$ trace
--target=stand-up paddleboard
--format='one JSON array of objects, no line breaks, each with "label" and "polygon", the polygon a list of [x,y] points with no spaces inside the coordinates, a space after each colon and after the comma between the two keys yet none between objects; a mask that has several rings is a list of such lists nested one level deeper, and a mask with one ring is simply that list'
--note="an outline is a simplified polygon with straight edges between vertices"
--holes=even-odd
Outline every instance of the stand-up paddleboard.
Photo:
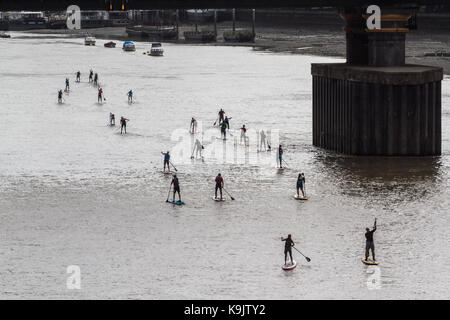
[{"label": "stand-up paddleboard", "polygon": [[172,199],[168,199],[168,201],[166,202],[176,205],[184,205],[186,204],[182,201]]},{"label": "stand-up paddleboard", "polygon": [[287,271],[295,269],[297,265],[297,263],[294,259],[293,263],[289,262],[288,263],[283,265],[282,268],[283,270]]},{"label": "stand-up paddleboard", "polygon": [[294,199],[299,200],[308,200],[308,197],[304,196],[306,197],[294,195]]},{"label": "stand-up paddleboard", "polygon": [[364,264],[369,265],[378,265],[378,261],[376,261],[369,259],[365,260],[365,257],[362,257],[361,260]]},{"label": "stand-up paddleboard", "polygon": [[166,174],[171,174],[174,172],[165,171],[161,171],[161,173]]},{"label": "stand-up paddleboard", "polygon": [[221,198],[212,197],[213,200],[219,202],[223,202],[226,200],[224,198],[220,199]]}]

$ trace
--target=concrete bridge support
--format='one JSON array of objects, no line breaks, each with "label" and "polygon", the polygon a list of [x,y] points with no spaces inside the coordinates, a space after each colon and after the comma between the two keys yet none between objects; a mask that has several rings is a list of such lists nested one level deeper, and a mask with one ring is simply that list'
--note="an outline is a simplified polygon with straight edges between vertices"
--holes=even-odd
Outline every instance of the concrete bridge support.
[{"label": "concrete bridge support", "polygon": [[340,14],[346,22],[347,54],[347,64],[312,64],[313,86],[313,145],[342,153],[354,155],[412,156],[435,155],[441,154],[441,81],[444,73],[441,68],[405,64],[405,36],[408,29],[404,27],[410,15],[382,15],[382,28],[377,30],[367,30],[366,25],[367,15],[353,11]]}]

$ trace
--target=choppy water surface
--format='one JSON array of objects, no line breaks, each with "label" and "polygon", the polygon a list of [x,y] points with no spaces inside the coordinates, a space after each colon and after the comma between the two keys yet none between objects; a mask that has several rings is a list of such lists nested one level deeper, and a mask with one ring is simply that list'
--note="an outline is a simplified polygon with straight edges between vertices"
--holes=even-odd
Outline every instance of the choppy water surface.
[{"label": "choppy water surface", "polygon": [[[150,47],[148,43],[137,43],[136,53],[122,53],[120,41],[115,49],[106,49],[100,39],[95,47],[85,47],[82,39],[20,37],[18,33],[0,42],[0,109],[2,121],[0,136],[0,298],[90,298],[211,299],[414,298],[450,298],[449,208],[450,80],[443,81],[443,156],[433,158],[347,158],[311,146],[311,63],[339,61],[334,59],[262,52],[240,47],[189,46],[164,44],[165,56],[159,59],[141,54]],[[280,171],[273,167],[274,153],[256,153],[253,140],[246,157],[244,146],[233,143],[238,131],[225,143],[213,137],[220,132],[212,127],[219,107],[224,107],[234,129],[246,124],[249,129],[279,130],[279,139],[286,149],[285,158],[291,169]],[[190,137],[187,132],[192,115],[203,123],[205,151],[205,160],[190,160],[189,146],[172,158],[178,170],[185,207],[176,207],[165,203],[170,177],[161,173],[162,161],[161,151],[183,149]],[[375,216],[380,224],[375,236],[379,268],[369,268],[359,262],[364,250],[364,227],[372,225]],[[292,233],[298,248],[312,259],[310,264],[294,251],[299,267],[293,272],[282,272],[283,246],[280,237]],[[214,178],[219,170],[224,175],[226,187],[237,200],[221,203],[212,202]],[[67,290],[67,265],[80,265],[82,276],[82,290]],[[309,201],[299,202],[293,199],[298,171],[306,172]],[[109,112],[129,118],[128,135],[119,135],[118,129],[107,126]],[[97,72],[107,100],[104,104],[97,104],[97,92],[86,80],[90,68]],[[62,105],[57,104],[57,89],[64,88],[65,77],[70,77],[72,90]],[[126,94],[130,88],[135,91],[135,104],[128,105]],[[82,83],[75,84],[75,73],[82,71]],[[224,153],[233,157],[223,162]]]}]

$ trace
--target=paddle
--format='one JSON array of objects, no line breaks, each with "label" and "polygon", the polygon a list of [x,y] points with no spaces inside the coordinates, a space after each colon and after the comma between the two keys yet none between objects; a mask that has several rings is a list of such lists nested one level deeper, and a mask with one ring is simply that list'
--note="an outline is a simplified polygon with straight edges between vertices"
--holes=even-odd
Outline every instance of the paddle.
[{"label": "paddle", "polygon": [[172,184],[171,182],[169,189],[167,199],[166,201],[167,203],[169,198],[172,185]]},{"label": "paddle", "polygon": [[222,189],[230,196],[231,200],[235,200],[235,198],[231,196],[229,192],[224,188]]},{"label": "paddle", "polygon": [[175,170],[176,171],[178,171],[175,166],[174,166],[170,160],[169,161],[169,162]]},{"label": "paddle", "polygon": [[220,118],[217,118],[214,123],[213,126],[215,126],[217,122],[217,120]]},{"label": "paddle", "polygon": [[283,158],[282,160],[289,168],[290,166]]},{"label": "paddle", "polygon": [[310,258],[305,256],[304,254],[294,247],[292,245],[292,249],[293,248],[297,251],[303,256],[304,256],[307,262],[310,262],[312,260]]}]

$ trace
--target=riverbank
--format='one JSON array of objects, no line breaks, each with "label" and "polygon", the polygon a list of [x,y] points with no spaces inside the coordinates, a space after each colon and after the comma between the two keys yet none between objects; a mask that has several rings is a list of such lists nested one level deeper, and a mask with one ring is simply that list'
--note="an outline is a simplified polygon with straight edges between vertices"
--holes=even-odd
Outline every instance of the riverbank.
[{"label": "riverbank", "polygon": [[[322,15],[306,16],[298,22],[291,24],[272,26],[268,24],[256,26],[256,37],[254,43],[229,43],[224,41],[223,33],[232,29],[231,21],[222,22],[217,24],[218,36],[217,42],[202,44],[198,45],[221,46],[247,46],[279,53],[286,53],[338,57],[345,57],[346,51],[346,41],[342,23],[334,12]],[[445,74],[450,75],[450,57],[440,56],[433,56],[440,53],[450,53],[450,39],[448,26],[440,23],[433,25],[433,16],[420,17],[422,23],[417,30],[410,31],[407,36],[406,47],[406,62],[412,64],[426,65],[442,67]],[[109,27],[78,30],[54,30],[46,29],[27,31],[29,33],[66,35],[76,37],[81,37],[88,33],[98,38],[115,40],[141,40],[143,39],[128,37],[124,27]],[[184,40],[183,32],[193,30],[193,25],[184,24],[179,26],[180,39],[172,42],[181,44],[188,43]],[[248,22],[237,22],[236,27],[242,29],[250,29],[252,25]],[[213,30],[214,26],[210,24],[199,25],[199,30]],[[443,21],[441,16],[435,21]]]}]

